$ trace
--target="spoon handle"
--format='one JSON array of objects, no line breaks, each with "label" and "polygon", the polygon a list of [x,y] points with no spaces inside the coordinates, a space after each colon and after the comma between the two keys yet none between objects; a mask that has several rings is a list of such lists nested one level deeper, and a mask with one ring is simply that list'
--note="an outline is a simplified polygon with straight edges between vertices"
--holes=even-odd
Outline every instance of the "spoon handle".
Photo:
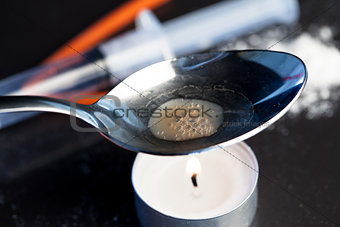
[{"label": "spoon handle", "polygon": [[49,112],[60,113],[75,116],[93,125],[93,118],[91,114],[87,110],[89,106],[74,103],[64,100],[45,97],[35,96],[0,96],[0,113],[26,112],[29,111]]}]

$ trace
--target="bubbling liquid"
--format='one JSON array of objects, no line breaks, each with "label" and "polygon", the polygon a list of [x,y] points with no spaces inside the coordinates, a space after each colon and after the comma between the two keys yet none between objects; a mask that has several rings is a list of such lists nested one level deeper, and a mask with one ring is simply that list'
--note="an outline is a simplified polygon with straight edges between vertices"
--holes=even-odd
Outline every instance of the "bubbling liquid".
[{"label": "bubbling liquid", "polygon": [[160,139],[172,141],[181,141],[195,139],[203,137],[207,137],[217,132],[218,127],[223,123],[223,108],[217,104],[207,101],[195,99],[173,99],[164,103],[157,109],[153,113],[148,123],[150,130],[154,136]]}]

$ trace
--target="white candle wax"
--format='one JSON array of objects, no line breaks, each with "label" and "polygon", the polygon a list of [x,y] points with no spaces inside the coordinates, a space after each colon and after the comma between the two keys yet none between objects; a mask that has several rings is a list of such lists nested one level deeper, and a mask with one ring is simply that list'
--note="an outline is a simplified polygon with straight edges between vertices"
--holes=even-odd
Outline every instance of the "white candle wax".
[{"label": "white candle wax", "polygon": [[[206,219],[220,216],[232,211],[241,205],[251,194],[256,186],[258,174],[257,170],[258,168],[255,156],[247,146],[242,143],[243,147],[239,145],[231,146],[223,149],[219,148],[203,153],[193,155],[198,159],[201,166],[198,174],[197,172],[197,187],[196,190],[191,180],[191,174],[188,174],[187,162],[193,156],[157,156],[145,154],[138,154],[133,167],[132,179],[135,190],[139,197],[152,208],[165,215],[177,218],[194,220],[199,219]],[[243,151],[248,148],[248,152]]]}]

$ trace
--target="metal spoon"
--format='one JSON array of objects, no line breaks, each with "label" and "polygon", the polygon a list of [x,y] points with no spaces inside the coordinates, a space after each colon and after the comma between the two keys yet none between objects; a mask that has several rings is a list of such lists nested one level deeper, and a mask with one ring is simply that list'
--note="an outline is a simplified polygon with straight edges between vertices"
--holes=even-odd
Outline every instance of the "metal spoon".
[{"label": "metal spoon", "polygon": [[[305,64],[297,57],[287,53],[261,50],[246,50],[244,51],[234,51],[207,53],[172,59],[149,66],[133,74],[122,82],[93,105],[81,105],[62,100],[44,97],[32,96],[8,96],[0,97],[0,113],[27,111],[43,111],[67,114],[71,115],[71,124],[80,131],[89,131],[76,125],[74,116],[81,119],[96,128],[100,133],[113,142],[129,150],[164,155],[174,155],[205,151],[214,145],[222,143],[229,145],[242,141],[254,135],[267,127],[284,115],[301,93],[307,79]],[[148,123],[151,116],[144,113],[151,113],[161,105],[169,100],[179,98],[186,100],[197,99],[213,102],[223,107],[223,123],[213,135],[184,141],[168,141],[154,136],[148,127]]]}]

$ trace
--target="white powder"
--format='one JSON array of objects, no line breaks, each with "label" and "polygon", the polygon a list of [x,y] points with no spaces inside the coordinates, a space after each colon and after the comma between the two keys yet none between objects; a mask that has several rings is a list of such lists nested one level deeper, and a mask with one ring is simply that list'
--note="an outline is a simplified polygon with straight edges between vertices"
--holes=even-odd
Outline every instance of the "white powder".
[{"label": "white powder", "polygon": [[230,44],[226,47],[224,49],[264,48],[265,49],[272,46],[271,50],[277,50],[291,53],[302,59],[306,65],[308,74],[308,79],[307,84],[301,96],[291,109],[289,113],[292,117],[304,111],[306,112],[306,118],[313,119],[321,117],[331,117],[334,113],[337,102],[336,102],[340,95],[337,88],[340,84],[340,52],[335,46],[331,44],[333,37],[333,32],[329,27],[325,26],[319,29],[317,37],[307,33],[303,33],[295,38],[288,41],[285,40],[278,43],[276,43],[288,33],[278,29],[269,31],[261,35],[252,35],[245,41],[238,41],[231,45]]}]

